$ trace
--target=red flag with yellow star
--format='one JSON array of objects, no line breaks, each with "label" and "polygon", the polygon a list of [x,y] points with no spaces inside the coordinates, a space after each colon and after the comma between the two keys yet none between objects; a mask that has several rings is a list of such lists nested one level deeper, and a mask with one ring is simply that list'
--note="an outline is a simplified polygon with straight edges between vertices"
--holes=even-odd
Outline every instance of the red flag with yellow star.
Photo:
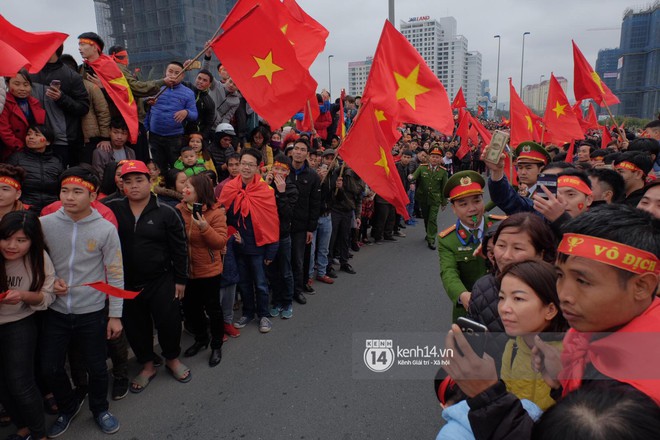
[{"label": "red flag with yellow star", "polygon": [[299,61],[290,42],[268,17],[260,4],[240,19],[210,45],[251,107],[275,129],[280,127],[302,108],[307,109],[307,99],[315,94],[317,84],[303,65]]},{"label": "red flag with yellow star", "polygon": [[223,30],[227,31],[252,9],[257,3],[261,7],[265,14],[290,42],[300,62],[305,68],[309,68],[316,58],[318,54],[324,50],[326,40],[329,34],[328,30],[310,16],[293,0],[288,0],[283,3],[278,0],[261,1],[257,0],[238,0],[221,25]]},{"label": "red flag with yellow star", "polygon": [[460,87],[451,105],[452,109],[455,109],[466,108],[467,106],[462,89],[462,87]]},{"label": "red flag with yellow star", "polygon": [[560,142],[564,143],[576,139],[584,139],[583,131],[575,114],[572,109],[564,92],[559,83],[551,72],[547,103],[543,121],[550,138],[553,142]]},{"label": "red flag with yellow star", "polygon": [[376,110],[371,102],[363,100],[359,112],[339,150],[341,157],[360,177],[375,192],[393,205],[398,213],[407,219],[409,218],[406,207],[409,202],[408,197],[398,173],[391,151],[396,139],[392,137],[393,128],[393,121],[387,119],[383,113]]},{"label": "red flag with yellow star", "polygon": [[574,94],[576,100],[592,99],[600,106],[604,106],[603,101],[608,105],[613,105],[619,103],[619,100],[612,92],[593,69],[573,40],[572,40],[574,63]]},{"label": "red flag with yellow star", "polygon": [[509,78],[510,90],[510,143],[511,147],[516,148],[521,142],[530,141],[539,141],[540,137],[537,132],[535,125],[535,120],[539,119],[523,102],[517,93],[512,83],[511,77]]},{"label": "red flag with yellow star", "polygon": [[449,100],[445,88],[426,64],[422,57],[408,41],[390,22],[386,21],[379,41],[363,96],[363,100],[370,99],[376,108],[380,109],[391,115],[399,122],[413,123],[432,127],[445,134],[453,133],[454,122]]},{"label": "red flag with yellow star", "polygon": [[96,60],[92,61],[85,60],[85,63],[92,67],[96,75],[100,80],[105,90],[115,106],[122,116],[127,125],[130,137],[130,144],[136,144],[138,137],[138,112],[137,105],[127,81],[118,67],[114,60],[107,55],[101,54]]}]

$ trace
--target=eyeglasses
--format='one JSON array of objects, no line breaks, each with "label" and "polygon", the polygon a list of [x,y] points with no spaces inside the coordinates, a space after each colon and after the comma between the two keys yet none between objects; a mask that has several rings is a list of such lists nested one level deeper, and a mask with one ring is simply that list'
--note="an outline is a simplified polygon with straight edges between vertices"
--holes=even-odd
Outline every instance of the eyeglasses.
[{"label": "eyeglasses", "polygon": [[255,163],[245,163],[241,162],[240,161],[239,166],[249,168],[256,168],[258,165]]}]

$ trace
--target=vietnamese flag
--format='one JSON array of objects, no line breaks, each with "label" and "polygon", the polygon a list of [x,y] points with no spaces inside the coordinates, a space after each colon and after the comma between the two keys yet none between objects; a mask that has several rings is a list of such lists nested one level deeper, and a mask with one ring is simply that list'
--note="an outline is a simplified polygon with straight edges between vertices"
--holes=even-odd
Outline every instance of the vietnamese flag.
[{"label": "vietnamese flag", "polygon": [[257,0],[239,0],[228,14],[221,26],[224,31],[228,30],[250,11],[254,7],[258,5],[275,27],[281,31],[291,44],[301,65],[308,69],[314,61],[319,53],[323,51],[329,32],[321,25],[301,9],[294,0],[287,1],[283,3],[278,0],[261,1]]},{"label": "vietnamese flag", "polygon": [[461,160],[470,150],[468,143],[470,114],[470,113],[466,111],[461,114],[458,126],[456,130],[455,136],[460,137],[460,146],[456,153],[456,157]]},{"label": "vietnamese flag", "polygon": [[480,105],[478,105],[478,110],[477,115],[479,116],[484,113],[485,109]]},{"label": "vietnamese flag", "polygon": [[540,141],[535,128],[535,122],[538,118],[523,102],[515,90],[511,78],[509,78],[510,90],[510,145],[514,148],[518,146],[521,142],[530,141]]},{"label": "vietnamese flag", "polygon": [[280,127],[302,108],[307,107],[307,99],[315,94],[317,85],[305,66],[301,65],[291,44],[284,35],[273,23],[259,5],[255,7],[214,41],[211,46],[214,51],[223,64],[245,98],[255,112],[265,119],[273,129]]},{"label": "vietnamese flag", "polygon": [[601,149],[605,149],[612,140],[612,137],[609,128],[606,126],[601,126]]},{"label": "vietnamese flag", "polygon": [[405,37],[388,21],[386,21],[375,54],[363,96],[363,100],[370,100],[375,107],[393,116],[397,122],[404,122],[433,127],[444,134],[453,133],[454,122],[448,96],[443,85],[427,65],[421,56]]},{"label": "vietnamese flag", "polygon": [[510,120],[507,119],[502,116],[501,117],[502,125],[507,126],[505,127],[509,127],[510,125]]},{"label": "vietnamese flag", "polygon": [[[341,157],[375,193],[382,197],[394,206],[397,212],[405,218],[409,218],[406,207],[409,202],[407,194],[397,171],[391,150],[396,140],[392,140],[391,135],[395,129],[394,121],[383,119],[379,120],[383,115],[374,107],[372,102],[363,99],[360,110],[345,140],[339,149]],[[383,127],[388,129],[383,131]]]},{"label": "vietnamese flag", "polygon": [[589,125],[589,128],[596,129],[600,128],[593,104],[590,103],[587,117],[586,121]]},{"label": "vietnamese flag", "polygon": [[590,127],[589,128],[588,122],[584,119],[582,110],[581,105],[582,101],[577,101],[571,108],[575,115],[584,133],[586,133]]},{"label": "vietnamese flag", "polygon": [[475,128],[481,137],[484,144],[484,145],[488,145],[490,142],[492,138],[492,134],[479,122],[479,120],[473,117],[470,117],[470,121],[471,125]]},{"label": "vietnamese flag", "polygon": [[570,106],[567,98],[559,83],[551,72],[547,104],[543,120],[546,130],[550,133],[551,137],[554,142],[569,142],[575,139],[583,139],[584,135],[576,116]]},{"label": "vietnamese flag", "polygon": [[22,67],[26,67],[29,73],[37,73],[42,69],[51,57],[68,36],[67,34],[56,32],[27,32],[13,25],[0,14],[0,59],[2,59],[2,63],[0,63],[0,75],[8,77],[13,77]]},{"label": "vietnamese flag", "polygon": [[311,133],[314,128],[314,123],[320,115],[320,109],[316,95],[316,93],[312,93],[314,94],[306,101],[305,106],[303,110],[303,119],[299,127],[300,131],[307,132]]},{"label": "vietnamese flag", "polygon": [[127,125],[129,131],[131,144],[136,144],[138,137],[139,126],[137,104],[126,79],[114,60],[107,55],[101,54],[96,60],[92,61],[84,60],[84,62],[93,68],[96,75],[100,79],[105,90],[121,114]]},{"label": "vietnamese flag", "polygon": [[572,40],[574,63],[574,94],[576,100],[593,99],[599,106],[616,104],[620,102],[619,100],[612,92],[593,69],[573,40]]},{"label": "vietnamese flag", "polygon": [[460,87],[451,105],[451,108],[454,109],[466,108],[467,106],[462,89],[462,87]]}]

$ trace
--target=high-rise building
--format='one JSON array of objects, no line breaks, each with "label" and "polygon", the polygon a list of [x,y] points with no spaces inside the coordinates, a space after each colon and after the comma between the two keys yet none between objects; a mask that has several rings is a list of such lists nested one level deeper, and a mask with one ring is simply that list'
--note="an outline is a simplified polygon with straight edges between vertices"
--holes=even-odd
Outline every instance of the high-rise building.
[{"label": "high-rise building", "polygon": [[[550,82],[548,79],[537,84],[532,84],[524,86],[522,92],[521,97],[524,103],[532,110],[536,113],[542,115],[545,111],[548,95]],[[569,96],[568,89],[568,80],[561,76],[555,77],[566,95]]]},{"label": "high-rise building", "polygon": [[94,0],[98,31],[108,47],[114,44],[125,46],[129,52],[131,67],[140,68],[143,79],[162,77],[167,63],[172,60],[183,61],[194,56],[202,50],[207,40],[211,38],[237,0],[130,0]]},{"label": "high-rise building", "polygon": [[457,35],[457,23],[454,17],[445,17],[438,19],[432,19],[427,16],[410,18],[407,22],[401,22],[401,32],[417,50],[430,68],[441,81],[446,89],[451,100],[462,86],[468,107],[477,110],[477,99],[480,94],[481,78],[481,53],[474,51],[468,51],[468,40],[462,35]]},{"label": "high-rise building", "polygon": [[348,79],[349,83],[348,94],[354,96],[362,95],[368,78],[373,60],[373,57],[368,57],[363,61],[349,62],[348,67]]},{"label": "high-rise building", "polygon": [[616,87],[616,93],[621,102],[618,106],[617,113],[624,116],[647,118],[655,118],[660,108],[660,2],[656,1],[653,5],[645,9],[636,11],[629,9],[625,11],[622,24],[617,69],[618,75]]}]

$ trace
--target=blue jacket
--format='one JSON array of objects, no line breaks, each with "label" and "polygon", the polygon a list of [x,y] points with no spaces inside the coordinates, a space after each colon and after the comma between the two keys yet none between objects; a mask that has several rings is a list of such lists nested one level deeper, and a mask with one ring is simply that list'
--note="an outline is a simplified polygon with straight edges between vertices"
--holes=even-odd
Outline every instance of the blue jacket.
[{"label": "blue jacket", "polygon": [[[474,440],[475,438],[470,425],[468,414],[470,409],[466,400],[464,400],[444,409],[441,416],[447,421],[438,434],[435,440]],[[538,420],[543,411],[535,404],[529,400],[523,399],[521,403],[523,407],[534,421]]]},{"label": "blue jacket", "polygon": [[265,260],[273,260],[276,256],[279,245],[279,241],[261,246],[257,246],[251,214],[243,218],[240,212],[234,213],[234,207],[233,202],[227,210],[227,224],[236,228],[241,237],[241,244],[236,244],[236,250],[238,254],[251,255],[262,255]]},{"label": "blue jacket", "polygon": [[505,175],[500,181],[493,181],[489,176],[488,181],[488,189],[492,202],[503,211],[507,215],[511,215],[520,212],[534,212],[538,214],[534,209],[533,199],[529,198],[523,197],[517,193],[513,187],[509,183]]},{"label": "blue jacket", "polygon": [[158,99],[155,105],[151,107],[145,119],[145,127],[152,133],[162,136],[175,136],[184,134],[184,123],[177,123],[174,119],[174,114],[181,110],[188,110],[187,121],[196,121],[198,117],[198,113],[196,105],[194,92],[186,86],[180,84],[167,89]]},{"label": "blue jacket", "polygon": [[237,246],[235,238],[232,235],[227,242],[226,249],[226,253],[223,260],[223,274],[222,272],[220,287],[228,287],[238,283],[240,280],[237,262],[236,259],[236,252],[234,247]]}]

